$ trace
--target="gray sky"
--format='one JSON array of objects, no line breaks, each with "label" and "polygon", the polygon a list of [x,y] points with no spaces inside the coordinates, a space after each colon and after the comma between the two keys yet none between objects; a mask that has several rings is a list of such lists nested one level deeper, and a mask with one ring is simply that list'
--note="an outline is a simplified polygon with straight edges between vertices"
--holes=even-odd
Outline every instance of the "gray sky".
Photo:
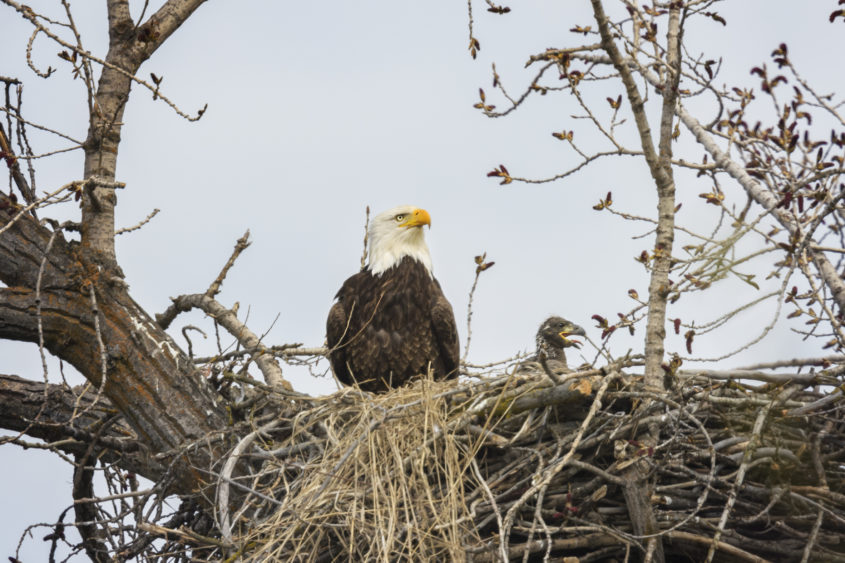
[{"label": "gray sky", "polygon": [[[208,104],[203,120],[189,124],[137,86],[126,112],[117,175],[128,187],[118,194],[117,226],[132,226],[157,207],[162,212],[140,231],[118,237],[117,253],[135,299],[151,314],[165,310],[170,296],[204,291],[227,259],[235,241],[249,227],[253,243],[226,280],[220,300],[228,306],[238,300],[254,332],[271,330],[265,342],[322,345],[326,315],[340,283],[359,268],[365,205],[375,212],[406,202],[429,209],[434,223],[427,235],[438,278],[455,309],[463,345],[466,338],[466,306],[474,275],[473,256],[484,251],[497,265],[483,274],[475,298],[469,362],[485,363],[530,350],[537,326],[548,314],[560,314],[584,326],[595,343],[600,339],[590,315],[613,317],[630,309],[629,287],[646,296],[648,273],[632,258],[651,246],[646,225],[626,222],[590,208],[611,189],[616,209],[653,217],[656,197],[644,163],[634,159],[601,161],[561,183],[501,186],[484,175],[501,162],[515,175],[542,178],[572,167],[579,160],[550,132],[573,129],[587,148],[601,146],[586,124],[571,117],[578,111],[569,93],[533,97],[518,113],[503,119],[488,119],[474,108],[480,86],[501,110],[507,102],[491,87],[491,61],[512,93],[519,94],[537,70],[522,68],[529,55],[582,40],[567,30],[577,24],[594,26],[587,1],[520,1],[506,17],[486,13],[486,4],[475,3],[475,34],[483,46],[477,61],[469,58],[465,2],[371,2],[208,2],[140,70],[163,76],[162,91],[189,114]],[[845,47],[841,23],[826,22],[835,1],[802,3],[743,0],[718,7],[729,26],[702,22],[686,31],[689,50],[725,59],[720,82],[759,87],[748,71],[784,40],[805,77],[823,92],[845,92],[839,62]],[[86,137],[85,92],[56,54],[60,49],[41,37],[34,46],[35,64],[59,68],[53,79],[41,80],[25,66],[24,53],[31,26],[6,7],[0,8],[1,74],[25,80],[25,115],[79,139]],[[26,524],[53,521],[70,502],[71,467],[51,455],[7,446],[0,449],[0,499],[20,509],[0,511],[0,557],[11,555]],[[716,356],[752,338],[771,318],[770,306],[739,316],[731,332],[696,339],[695,357]],[[700,298],[685,298],[669,316],[712,320],[716,301],[723,310],[757,294],[749,286],[728,284]],[[719,366],[819,353],[813,345],[797,348],[784,323],[753,349]],[[39,193],[82,177],[82,153],[77,151],[36,162]],[[100,56],[105,53],[106,23],[104,2],[73,4],[87,47]],[[679,221],[707,225],[716,215],[697,196],[710,188],[682,176],[678,183]],[[40,361],[35,346],[1,342],[2,371],[40,380]],[[317,395],[335,390],[331,377],[315,378],[301,369],[284,369],[296,389]],[[46,552],[41,528],[22,550],[23,561],[41,560]],[[634,337],[614,336],[613,353],[642,350],[642,329]],[[185,323],[211,327],[198,313],[177,318],[172,333],[180,344]],[[68,146],[32,132],[36,153]],[[623,90],[614,84],[590,91],[600,105]],[[57,1],[31,0],[32,8],[58,14]],[[196,353],[213,353],[213,342],[194,337]],[[78,207],[68,204],[51,215],[77,219]],[[683,352],[684,338],[669,336],[667,350]],[[712,108],[702,104],[702,121],[712,118]],[[49,379],[60,380],[55,361]]]}]

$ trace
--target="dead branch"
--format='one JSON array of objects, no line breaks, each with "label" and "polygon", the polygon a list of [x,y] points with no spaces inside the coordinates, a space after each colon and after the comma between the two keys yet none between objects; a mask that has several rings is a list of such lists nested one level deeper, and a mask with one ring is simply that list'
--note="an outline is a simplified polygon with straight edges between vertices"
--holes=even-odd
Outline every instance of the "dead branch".
[{"label": "dead branch", "polygon": [[115,235],[119,235],[134,231],[140,229],[156,216],[160,211],[160,209],[156,208],[142,220],[134,226],[121,228],[115,231]]},{"label": "dead branch", "polygon": [[259,337],[240,321],[232,310],[227,309],[217,301],[203,294],[182,295],[172,300],[172,304],[162,315],[156,315],[156,322],[163,327],[167,327],[178,314],[195,308],[201,309],[227,330],[245,348],[257,351],[253,355],[254,360],[264,375],[266,381],[270,386],[292,390],[290,384],[283,378],[281,369],[272,354],[267,353],[266,347],[262,346]]},{"label": "dead branch", "polygon": [[220,288],[229,270],[242,252],[251,244],[248,239],[250,233],[248,229],[241,238],[236,241],[236,244],[232,254],[217,277],[205,293],[206,297],[213,298],[220,292]]}]

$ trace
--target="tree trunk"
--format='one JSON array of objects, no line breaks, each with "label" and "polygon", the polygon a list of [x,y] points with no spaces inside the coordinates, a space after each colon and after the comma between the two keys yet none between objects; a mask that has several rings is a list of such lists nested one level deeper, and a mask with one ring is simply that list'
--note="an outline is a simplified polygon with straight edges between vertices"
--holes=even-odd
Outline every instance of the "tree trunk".
[{"label": "tree trunk", "polygon": [[95,102],[90,118],[88,135],[85,144],[84,179],[95,178],[100,181],[95,183],[83,193],[81,230],[83,252],[97,263],[121,275],[115,255],[114,236],[115,229],[114,210],[117,200],[114,188],[106,184],[114,182],[124,112],[134,77],[143,63],[205,0],[170,0],[142,26],[136,28],[131,17],[128,0],[108,0],[109,36],[109,48],[94,98]]},{"label": "tree trunk", "polygon": [[[174,465],[180,489],[190,490],[206,478],[190,466],[206,469],[211,461],[215,434],[227,425],[214,394],[180,348],[130,297],[122,280],[104,274],[101,269],[85,259],[76,243],[70,243],[39,225],[30,215],[22,215],[0,238],[0,279],[10,287],[0,290],[0,317],[5,320],[0,329],[0,337],[38,343],[40,322],[45,349],[71,364],[93,383],[125,417],[138,439],[155,453],[165,454],[160,461],[166,465],[184,444],[199,441],[212,443],[212,447],[195,448],[191,464]],[[10,222],[7,215],[0,216],[0,229]]]}]

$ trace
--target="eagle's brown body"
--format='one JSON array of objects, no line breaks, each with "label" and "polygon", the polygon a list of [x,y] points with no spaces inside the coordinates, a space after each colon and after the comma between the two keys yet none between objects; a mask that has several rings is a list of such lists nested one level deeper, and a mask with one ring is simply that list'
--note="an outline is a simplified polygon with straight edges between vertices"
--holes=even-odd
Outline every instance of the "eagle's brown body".
[{"label": "eagle's brown body", "polygon": [[327,321],[327,341],[331,366],[338,380],[347,385],[357,384],[366,391],[381,392],[401,385],[414,377],[431,371],[436,379],[457,377],[459,362],[459,341],[453,312],[439,285],[423,264],[412,257],[404,256],[397,264],[376,276],[368,268],[348,278],[337,294],[337,302],[332,306]]}]

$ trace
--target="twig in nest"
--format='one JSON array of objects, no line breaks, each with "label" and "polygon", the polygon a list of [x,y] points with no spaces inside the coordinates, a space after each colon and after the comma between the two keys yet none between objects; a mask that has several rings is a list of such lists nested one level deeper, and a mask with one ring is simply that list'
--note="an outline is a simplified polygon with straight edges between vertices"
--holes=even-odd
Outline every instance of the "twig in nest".
[{"label": "twig in nest", "polygon": [[554,385],[558,385],[562,383],[562,379],[558,375],[553,372],[548,364],[548,355],[545,350],[540,350],[537,355],[540,364],[543,370],[547,376]]},{"label": "twig in nest", "polygon": [[150,533],[165,539],[171,540],[175,537],[185,540],[189,540],[188,543],[196,542],[201,545],[212,545],[223,548],[227,547],[225,543],[217,539],[210,537],[201,535],[194,532],[189,529],[184,528],[178,529],[172,529],[157,525],[144,522],[140,522],[137,526],[139,530]]},{"label": "twig in nest", "polygon": [[535,476],[533,485],[521,495],[519,499],[508,511],[504,519],[499,538],[500,555],[507,561],[509,552],[508,547],[510,532],[517,512],[521,506],[544,486],[548,485],[552,478],[560,472],[574,455],[586,431],[601,405],[601,401],[611,382],[620,377],[620,373],[612,372],[604,377],[600,387],[597,392],[587,415],[584,419],[567,453],[559,460],[544,470],[541,475]]},{"label": "twig in nest", "polygon": [[227,544],[232,544],[233,542],[229,512],[230,493],[229,484],[231,482],[232,474],[241,457],[248,447],[250,447],[256,438],[281,424],[282,420],[275,420],[250,433],[241,440],[236,446],[226,461],[220,474],[217,490],[218,498],[218,512],[220,520],[220,529],[223,537]]},{"label": "twig in nest", "polygon": [[817,517],[813,527],[802,557],[801,563],[807,563],[811,555],[817,540],[819,531],[823,522],[824,514],[823,510],[819,509]]},{"label": "twig in nest", "polygon": [[780,393],[776,399],[760,409],[755,421],[750,438],[744,451],[742,461],[731,490],[728,496],[728,500],[721,515],[705,561],[709,563],[713,561],[719,541],[727,523],[730,514],[737,499],[737,494],[743,483],[747,470],[752,459],[753,453],[760,441],[763,427],[771,409],[777,405],[782,404],[797,391],[795,386],[789,386]]}]

